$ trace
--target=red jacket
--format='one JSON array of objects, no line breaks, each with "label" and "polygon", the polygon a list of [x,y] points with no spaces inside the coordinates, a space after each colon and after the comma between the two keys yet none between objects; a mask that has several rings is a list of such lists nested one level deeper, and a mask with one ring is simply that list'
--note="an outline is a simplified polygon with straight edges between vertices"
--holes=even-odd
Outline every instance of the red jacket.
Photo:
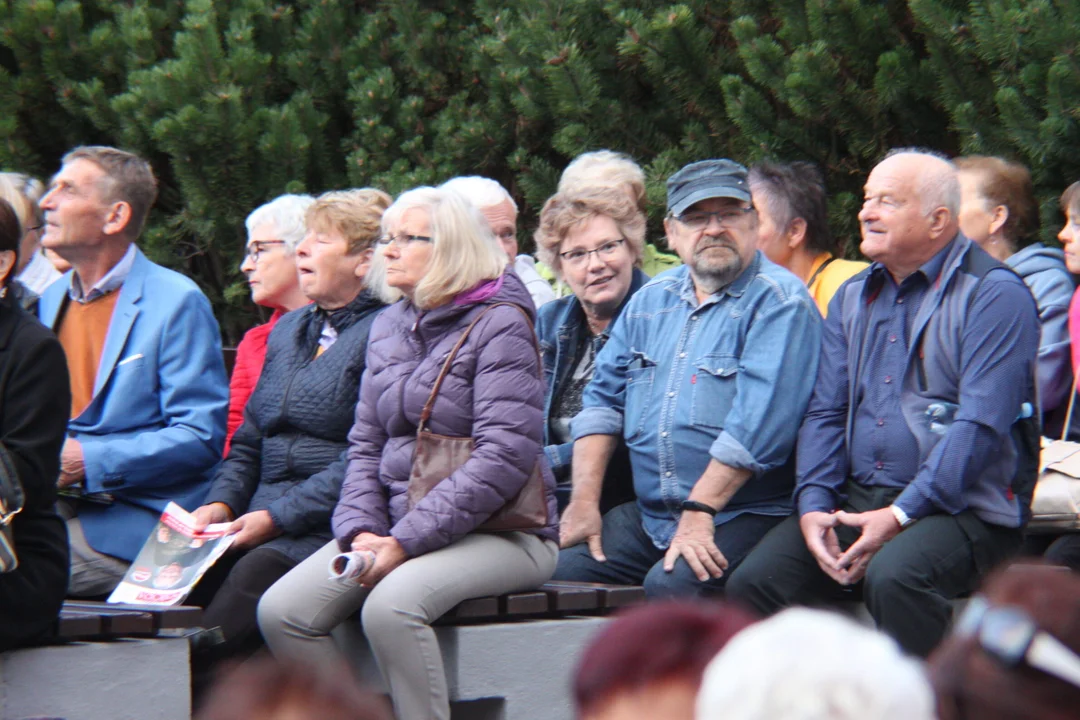
[{"label": "red jacket", "polygon": [[233,436],[243,421],[243,411],[260,377],[266,354],[268,337],[272,329],[283,313],[276,309],[267,323],[258,325],[247,331],[238,346],[230,384],[227,430],[227,436],[224,448],[224,456],[228,456]]}]

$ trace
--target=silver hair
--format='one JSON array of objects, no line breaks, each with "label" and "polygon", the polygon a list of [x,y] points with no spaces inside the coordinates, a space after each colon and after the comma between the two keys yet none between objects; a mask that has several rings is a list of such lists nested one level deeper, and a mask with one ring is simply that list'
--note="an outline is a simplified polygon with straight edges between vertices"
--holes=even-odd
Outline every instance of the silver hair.
[{"label": "silver hair", "polygon": [[697,699],[696,720],[757,720],[764,718],[785,718],[789,720],[934,720],[936,716],[934,692],[919,662],[904,655],[894,640],[841,615],[821,610],[793,607],[738,633],[710,663],[705,672]]},{"label": "silver hair", "polygon": [[498,205],[505,201],[509,202],[516,213],[518,208],[510,193],[498,182],[489,178],[478,176],[459,176],[444,182],[438,189],[454,191],[473,204],[477,208],[482,209]]},{"label": "silver hair", "polygon": [[307,195],[285,194],[257,208],[248,215],[245,224],[249,236],[260,226],[272,224],[279,238],[284,241],[286,250],[292,255],[306,233],[305,215],[310,206],[316,201],[314,197]]},{"label": "silver hair", "polygon": [[920,199],[922,212],[927,215],[942,207],[948,210],[952,218],[957,218],[960,210],[961,192],[957,167],[948,156],[936,150],[918,147],[903,147],[892,149],[886,155],[884,160],[901,155],[917,155],[929,160],[919,175],[917,189]]}]

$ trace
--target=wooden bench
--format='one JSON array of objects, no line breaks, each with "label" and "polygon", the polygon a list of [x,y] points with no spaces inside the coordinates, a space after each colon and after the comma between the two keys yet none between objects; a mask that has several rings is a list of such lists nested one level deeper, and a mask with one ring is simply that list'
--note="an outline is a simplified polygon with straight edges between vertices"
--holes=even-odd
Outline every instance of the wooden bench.
[{"label": "wooden bench", "polygon": [[202,609],[195,607],[160,607],[136,605],[112,605],[100,602],[67,601],[46,644],[0,653],[0,705],[3,718],[50,717],[84,720],[191,720],[189,638],[183,636],[202,625]]},{"label": "wooden bench", "polygon": [[[645,601],[644,588],[568,582],[548,582],[538,590],[465,600],[434,624],[443,658],[454,720],[570,720],[574,716],[570,691],[572,675],[581,653],[595,633],[608,622],[607,614]],[[334,634],[362,681],[377,689],[386,687],[362,633],[358,617],[337,627]]]}]

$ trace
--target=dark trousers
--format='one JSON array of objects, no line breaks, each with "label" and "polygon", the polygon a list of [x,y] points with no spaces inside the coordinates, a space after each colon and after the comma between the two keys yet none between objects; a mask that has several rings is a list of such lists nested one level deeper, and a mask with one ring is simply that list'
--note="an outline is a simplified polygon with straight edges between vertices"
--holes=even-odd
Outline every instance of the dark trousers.
[{"label": "dark trousers", "polygon": [[641,513],[636,502],[629,502],[616,507],[604,515],[601,539],[607,562],[599,563],[592,557],[584,543],[560,551],[554,580],[594,582],[627,585],[643,584],[648,598],[669,598],[706,596],[721,592],[732,571],[768,531],[783,519],[779,517],[750,514],[742,514],[717,527],[714,542],[729,563],[729,568],[721,577],[703,582],[698,580],[684,559],[679,558],[671,572],[666,572],[663,567],[664,550],[657,549],[643,527]]},{"label": "dark trousers", "polygon": [[[942,639],[952,618],[950,600],[974,590],[984,574],[1019,548],[1021,531],[987,524],[968,512],[955,516],[940,514],[921,519],[888,542],[873,558],[860,585],[866,606],[880,629],[893,636],[907,652],[926,657]],[[736,571],[727,585],[727,596],[768,615],[788,606],[820,604],[836,597],[843,588],[824,573],[807,548],[796,516],[792,516],[772,530]],[[884,489],[867,489],[848,483],[849,502],[844,509],[850,512],[863,512],[888,506],[898,492]],[[858,529],[841,527],[836,530],[841,547],[847,549],[858,537]]]},{"label": "dark trousers", "polygon": [[211,677],[215,668],[223,661],[244,659],[256,652],[264,644],[257,623],[257,607],[260,599],[266,590],[299,563],[277,550],[259,547],[250,551],[227,554],[221,558],[207,571],[190,596],[186,603],[204,607],[203,625],[207,628],[220,628],[225,642],[203,647],[193,653],[192,661],[195,674],[194,683],[199,690]]},{"label": "dark trousers", "polygon": [[1080,571],[1080,533],[1072,533],[1058,537],[1051,542],[1045,553],[1045,558],[1053,564],[1067,567],[1075,571]]}]

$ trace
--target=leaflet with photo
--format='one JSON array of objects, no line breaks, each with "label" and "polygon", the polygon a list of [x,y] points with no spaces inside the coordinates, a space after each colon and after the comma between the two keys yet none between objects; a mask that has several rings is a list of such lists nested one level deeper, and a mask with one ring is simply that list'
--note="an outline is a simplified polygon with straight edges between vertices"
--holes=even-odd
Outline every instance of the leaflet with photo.
[{"label": "leaflet with photo", "polygon": [[110,596],[107,602],[166,606],[178,604],[184,600],[205,572],[231,545],[236,535],[225,534],[230,523],[211,524],[201,532],[195,532],[195,517],[171,501],[165,509],[158,523],[119,585]]}]

